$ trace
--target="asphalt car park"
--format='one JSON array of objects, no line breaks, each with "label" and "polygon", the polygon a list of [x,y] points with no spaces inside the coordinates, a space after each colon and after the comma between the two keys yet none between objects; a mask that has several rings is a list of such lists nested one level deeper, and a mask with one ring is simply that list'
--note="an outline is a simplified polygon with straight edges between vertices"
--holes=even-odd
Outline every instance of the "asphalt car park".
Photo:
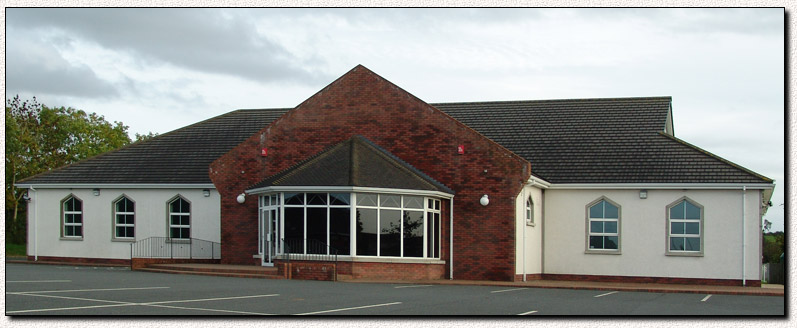
[{"label": "asphalt car park", "polygon": [[785,314],[784,297],[766,296],[689,294],[503,287],[491,286],[427,285],[256,279],[166,274],[131,271],[126,268],[55,265],[6,264],[5,296],[6,300],[5,314],[9,316],[78,315],[123,315],[127,316],[150,315],[178,316],[183,315],[324,315],[368,316],[435,315],[477,316],[492,315],[568,316],[575,315],[754,315],[781,316]]}]

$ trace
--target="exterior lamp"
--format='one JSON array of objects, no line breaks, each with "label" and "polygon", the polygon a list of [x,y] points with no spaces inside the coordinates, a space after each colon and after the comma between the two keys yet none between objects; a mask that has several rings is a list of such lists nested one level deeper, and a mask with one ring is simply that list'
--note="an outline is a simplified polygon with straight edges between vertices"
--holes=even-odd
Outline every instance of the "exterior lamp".
[{"label": "exterior lamp", "polygon": [[28,193],[26,192],[27,193],[23,194],[22,199],[23,201],[28,202],[31,200],[31,199]]},{"label": "exterior lamp", "polygon": [[487,194],[484,194],[480,199],[480,204],[483,206],[487,206],[489,203],[489,198]]},{"label": "exterior lamp", "polygon": [[246,194],[242,193],[238,195],[236,199],[238,203],[243,204],[245,201],[245,195]]},{"label": "exterior lamp", "polygon": [[209,189],[203,189],[203,193],[204,197],[208,197],[210,196],[210,192]]},{"label": "exterior lamp", "polygon": [[95,188],[94,190],[93,188],[93,195],[95,196],[99,196],[100,194],[100,189]]},{"label": "exterior lamp", "polygon": [[647,197],[647,190],[640,190],[639,194],[639,198],[642,199],[646,199]]}]

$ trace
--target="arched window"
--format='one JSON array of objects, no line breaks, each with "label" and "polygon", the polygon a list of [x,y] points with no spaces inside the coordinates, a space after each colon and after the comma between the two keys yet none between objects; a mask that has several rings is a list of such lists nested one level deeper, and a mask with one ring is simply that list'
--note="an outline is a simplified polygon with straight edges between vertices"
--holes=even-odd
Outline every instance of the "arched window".
[{"label": "arched window", "polygon": [[614,203],[605,198],[602,198],[588,205],[587,215],[588,239],[588,251],[608,251],[615,252],[620,250],[620,206]]},{"label": "arched window", "polygon": [[179,195],[176,198],[169,202],[168,211],[169,209],[169,237],[173,239],[190,239],[190,203]]},{"label": "arched window", "polygon": [[667,244],[667,255],[698,255],[702,254],[703,218],[703,207],[685,197],[671,204],[667,208],[668,233]]},{"label": "arched window", "polygon": [[135,203],[124,195],[113,202],[114,215],[114,238],[119,239],[135,239]]},{"label": "arched window", "polygon": [[73,195],[70,195],[61,202],[62,208],[62,238],[83,238],[82,201]]},{"label": "arched window", "polygon": [[530,226],[534,226],[535,224],[534,211],[534,205],[532,197],[533,196],[529,196],[526,202],[525,206],[525,214],[526,224]]}]

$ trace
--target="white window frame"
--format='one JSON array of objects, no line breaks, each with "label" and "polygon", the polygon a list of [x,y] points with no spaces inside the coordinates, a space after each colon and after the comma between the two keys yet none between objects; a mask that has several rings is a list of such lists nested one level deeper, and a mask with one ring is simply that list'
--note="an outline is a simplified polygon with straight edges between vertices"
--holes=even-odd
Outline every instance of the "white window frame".
[{"label": "white window frame", "polygon": [[[83,222],[83,216],[82,205],[83,201],[79,198],[74,195],[75,194],[70,194],[60,202],[62,215],[61,216],[61,240],[83,240],[84,235]],[[73,200],[80,203],[81,211],[67,211],[66,204],[69,200]],[[81,232],[80,235],[66,235],[66,227],[80,227]],[[67,215],[79,215],[80,221],[79,223],[72,222],[68,224],[66,219]]]},{"label": "white window frame", "polygon": [[[112,209],[113,213],[112,218],[113,222],[112,223],[112,236],[113,236],[112,240],[121,241],[128,241],[135,240],[135,234],[136,236],[135,227],[136,218],[135,215],[135,202],[128,196],[124,194],[112,202]],[[117,203],[124,200],[125,198],[133,204],[133,212],[117,212]],[[122,237],[118,236],[117,231],[117,227],[125,227],[123,228],[132,227],[133,229],[133,236],[131,237],[126,236]],[[125,223],[118,223],[118,215],[133,215],[133,224]]]},{"label": "white window frame", "polygon": [[[607,197],[603,196],[586,205],[586,248],[585,253],[590,254],[613,254],[617,255],[621,254],[622,246],[622,238],[621,234],[622,228],[622,207],[618,204]],[[617,218],[605,218],[605,208],[604,211],[604,216],[601,218],[592,218],[590,214],[590,209],[595,206],[600,204],[604,201],[609,204],[616,207],[618,213]],[[590,248],[590,237],[594,237],[617,237],[617,249],[597,248]],[[609,233],[605,232],[599,233],[593,233],[591,230],[591,222],[616,222],[617,230],[615,233]]]},{"label": "white window frame", "polygon": [[535,226],[534,208],[534,204],[532,195],[529,195],[526,201],[525,206],[525,213],[526,225],[531,226]]},{"label": "white window frame", "polygon": [[[665,217],[666,221],[665,255],[672,256],[704,256],[704,207],[699,203],[687,197],[682,197],[666,207]],[[676,234],[672,233],[672,223],[684,223],[685,226],[688,223],[696,223],[694,219],[686,219],[686,215],[684,213],[684,219],[671,219],[671,210],[683,202],[687,202],[698,208],[700,213],[698,222],[698,234],[688,234],[684,232],[683,234]],[[686,250],[673,250],[671,247],[671,238],[699,238],[700,251]]]},{"label": "white window frame", "polygon": [[[192,220],[191,215],[191,210],[192,206],[191,202],[181,195],[177,195],[167,202],[167,232],[168,240],[181,241],[187,241],[191,239],[192,232],[191,225]],[[176,201],[181,199],[187,203],[188,203],[189,208],[187,213],[183,212],[171,212],[171,204]],[[186,238],[184,237],[176,238],[171,235],[172,228],[188,229],[188,237]],[[172,224],[172,215],[181,216],[188,216],[188,225],[176,224],[178,225]]]}]

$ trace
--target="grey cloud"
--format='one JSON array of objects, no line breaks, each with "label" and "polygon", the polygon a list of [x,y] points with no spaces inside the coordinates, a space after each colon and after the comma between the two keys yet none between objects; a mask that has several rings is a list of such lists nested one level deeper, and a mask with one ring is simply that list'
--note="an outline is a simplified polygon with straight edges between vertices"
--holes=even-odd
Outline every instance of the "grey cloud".
[{"label": "grey cloud", "polygon": [[109,49],[128,52],[142,60],[161,61],[177,66],[199,71],[237,76],[257,81],[268,82],[290,80],[301,83],[313,83],[329,79],[318,70],[303,67],[301,63],[293,62],[291,53],[280,45],[259,35],[254,24],[249,19],[232,11],[201,9],[119,9],[96,8],[92,9],[7,9],[8,25],[43,31],[60,30],[67,34],[94,42]]},{"label": "grey cloud", "polygon": [[26,92],[36,95],[56,95],[77,96],[97,98],[109,98],[117,96],[118,92],[112,83],[101,79],[88,67],[84,65],[75,65],[68,63],[52,45],[33,41],[28,38],[9,37],[7,40],[6,65],[7,92],[12,93],[22,93]]}]

